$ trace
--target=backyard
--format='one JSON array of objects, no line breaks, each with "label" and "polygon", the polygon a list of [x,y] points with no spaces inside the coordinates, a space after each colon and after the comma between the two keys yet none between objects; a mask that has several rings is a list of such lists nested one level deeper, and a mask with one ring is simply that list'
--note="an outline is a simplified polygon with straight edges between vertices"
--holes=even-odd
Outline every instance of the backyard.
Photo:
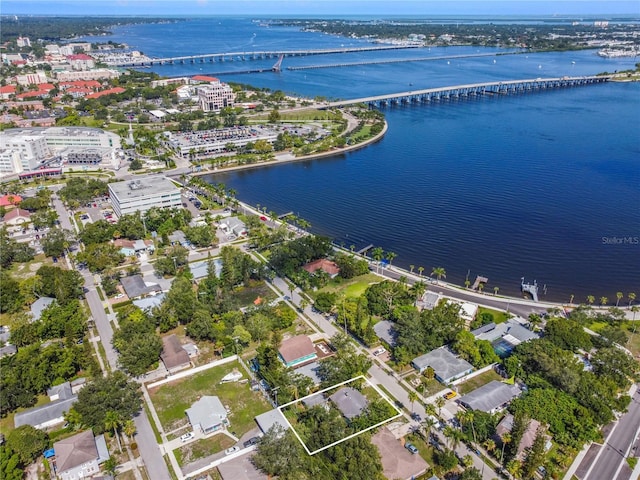
[{"label": "backyard", "polygon": [[491,369],[464,382],[458,385],[458,392],[460,395],[464,395],[494,380],[501,381],[504,379],[501,376],[492,369]]},{"label": "backyard", "polygon": [[228,406],[230,410],[229,418],[230,424],[229,430],[235,432],[237,436],[241,436],[255,426],[254,417],[270,409],[268,403],[260,393],[251,391],[249,383],[233,382],[221,384],[221,379],[235,369],[242,373],[245,379],[249,378],[237,361],[206,370],[189,377],[154,388],[148,391],[164,430],[170,432],[186,424],[188,420],[185,412],[196,400],[205,395],[218,396],[223,405]]},{"label": "backyard", "polygon": [[183,466],[210,455],[215,452],[220,452],[232,446],[235,442],[228,436],[220,432],[219,434],[195,441],[174,450],[174,453],[179,465]]}]

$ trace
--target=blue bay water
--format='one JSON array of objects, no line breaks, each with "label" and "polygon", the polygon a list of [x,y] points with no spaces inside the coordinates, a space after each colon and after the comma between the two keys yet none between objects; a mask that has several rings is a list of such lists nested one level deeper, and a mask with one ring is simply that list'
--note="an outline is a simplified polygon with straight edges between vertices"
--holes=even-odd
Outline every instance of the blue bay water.
[{"label": "blue bay water", "polygon": [[[236,189],[240,199],[281,213],[292,210],[312,224],[312,230],[358,248],[371,243],[399,255],[393,262],[402,266],[445,267],[448,280],[461,285],[468,272],[472,280],[477,273],[489,277],[489,290],[498,285],[501,293],[517,294],[521,276],[547,286],[547,299],[567,301],[572,293],[579,302],[588,295],[605,296],[615,303],[615,292],[640,291],[640,244],[611,244],[617,239],[640,237],[640,84],[611,84],[505,97],[466,100],[384,109],[390,129],[383,140],[362,150],[330,158],[217,175],[210,179]],[[589,51],[450,59],[244,75],[220,75],[224,81],[234,81],[310,97],[347,98],[475,82],[573,75],[588,75],[632,68],[635,58],[604,59]],[[361,45],[368,42],[279,27],[265,28],[247,19],[203,18],[191,21],[158,25],[138,25],[119,28],[110,39],[126,42],[152,56],[275,49],[320,48]],[[328,64],[397,58],[439,57],[499,51],[466,47],[450,47],[400,51],[285,58],[283,66]],[[269,67],[276,60],[240,61],[160,66],[153,69],[163,75],[187,75]]]}]

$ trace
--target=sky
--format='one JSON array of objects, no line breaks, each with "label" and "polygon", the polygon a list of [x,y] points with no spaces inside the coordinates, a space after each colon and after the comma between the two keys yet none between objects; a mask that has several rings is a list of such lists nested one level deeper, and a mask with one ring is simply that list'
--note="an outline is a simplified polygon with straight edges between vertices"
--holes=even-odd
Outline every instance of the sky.
[{"label": "sky", "polygon": [[0,0],[0,14],[57,15],[241,15],[249,16],[266,15],[450,15],[557,15],[640,14],[640,0],[442,0],[438,1],[424,0],[109,0]]}]

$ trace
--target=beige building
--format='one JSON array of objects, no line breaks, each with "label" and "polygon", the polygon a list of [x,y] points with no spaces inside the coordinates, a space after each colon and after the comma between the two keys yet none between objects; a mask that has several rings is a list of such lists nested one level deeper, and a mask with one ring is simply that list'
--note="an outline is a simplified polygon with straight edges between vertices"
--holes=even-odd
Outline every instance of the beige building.
[{"label": "beige building", "polygon": [[207,85],[199,86],[197,89],[200,108],[205,112],[217,112],[226,107],[233,107],[234,105],[235,95],[231,87],[227,84],[216,79]]}]

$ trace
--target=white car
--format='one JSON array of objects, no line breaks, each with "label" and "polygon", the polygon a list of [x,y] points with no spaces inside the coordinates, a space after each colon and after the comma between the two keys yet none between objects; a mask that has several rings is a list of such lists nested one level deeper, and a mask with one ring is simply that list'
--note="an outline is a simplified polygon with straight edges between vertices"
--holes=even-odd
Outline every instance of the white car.
[{"label": "white car", "polygon": [[225,450],[225,455],[229,455],[239,451],[240,449],[240,447],[238,446],[234,446]]},{"label": "white car", "polygon": [[181,442],[186,442],[194,438],[195,435],[194,432],[189,432],[185,434],[183,434],[180,438]]},{"label": "white car", "polygon": [[381,348],[376,349],[373,353],[374,356],[378,356],[386,352],[386,349],[383,347],[379,347]]}]

